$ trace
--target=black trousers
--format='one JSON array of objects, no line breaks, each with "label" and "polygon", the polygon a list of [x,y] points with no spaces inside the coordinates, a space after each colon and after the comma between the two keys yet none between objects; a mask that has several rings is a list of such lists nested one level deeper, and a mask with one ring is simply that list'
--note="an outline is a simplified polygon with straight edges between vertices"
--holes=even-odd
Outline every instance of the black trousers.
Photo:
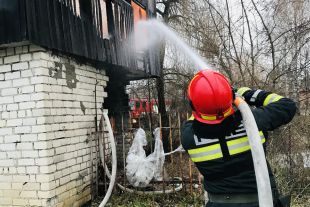
[{"label": "black trousers", "polygon": [[[258,203],[239,203],[241,204],[235,203],[213,203],[209,201],[206,205],[206,207],[260,207]],[[274,207],[290,207],[290,196],[284,196],[282,197],[281,197],[275,201],[274,202]]]}]

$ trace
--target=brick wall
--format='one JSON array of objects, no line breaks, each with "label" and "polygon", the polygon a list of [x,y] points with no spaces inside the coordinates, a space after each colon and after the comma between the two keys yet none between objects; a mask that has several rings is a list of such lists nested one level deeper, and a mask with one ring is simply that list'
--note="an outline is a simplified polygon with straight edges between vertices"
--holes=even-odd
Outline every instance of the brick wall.
[{"label": "brick wall", "polygon": [[100,116],[103,99],[107,95],[104,89],[108,80],[104,70],[97,70],[91,66],[78,64],[74,60],[64,57],[55,56],[38,46],[25,43],[17,46],[0,49],[0,206],[79,206],[90,200],[90,149],[90,145],[87,134],[90,129],[94,130],[95,105],[94,89],[97,80],[97,112]]}]

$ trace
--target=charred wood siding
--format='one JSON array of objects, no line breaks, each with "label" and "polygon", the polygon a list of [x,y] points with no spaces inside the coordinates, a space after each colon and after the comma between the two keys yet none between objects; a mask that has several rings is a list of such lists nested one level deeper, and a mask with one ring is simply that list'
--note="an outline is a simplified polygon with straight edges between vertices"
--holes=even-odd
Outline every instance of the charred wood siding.
[{"label": "charred wood siding", "polygon": [[[57,51],[88,59],[94,61],[111,64],[122,67],[126,70],[134,73],[143,70],[143,72],[149,75],[158,75],[158,70],[150,67],[138,68],[136,58],[129,56],[130,52],[123,49],[123,43],[133,29],[133,12],[130,3],[124,0],[106,0],[104,6],[101,0],[17,0],[0,0],[0,44],[5,44],[27,40],[55,51]],[[102,7],[105,7],[108,25],[109,40],[103,36],[102,17]],[[90,8],[84,8],[78,12],[76,2],[86,2]],[[78,6],[86,6],[83,4]]]}]

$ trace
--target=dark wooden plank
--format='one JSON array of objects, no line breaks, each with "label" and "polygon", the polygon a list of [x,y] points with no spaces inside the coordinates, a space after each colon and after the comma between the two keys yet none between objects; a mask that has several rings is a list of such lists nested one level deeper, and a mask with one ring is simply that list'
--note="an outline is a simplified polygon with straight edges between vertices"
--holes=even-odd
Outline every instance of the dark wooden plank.
[{"label": "dark wooden plank", "polygon": [[63,43],[64,45],[63,37],[62,22],[60,14],[60,3],[58,1],[52,0],[53,4],[53,6],[54,12],[51,12],[51,15],[53,15],[53,17],[52,19],[54,20],[56,32],[57,44],[57,48],[60,50],[64,50]]}]

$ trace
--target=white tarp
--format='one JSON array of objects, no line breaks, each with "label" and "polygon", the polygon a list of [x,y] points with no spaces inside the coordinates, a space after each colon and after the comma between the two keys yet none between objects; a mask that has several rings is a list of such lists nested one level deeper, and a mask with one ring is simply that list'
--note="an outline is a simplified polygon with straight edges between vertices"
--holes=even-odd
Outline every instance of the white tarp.
[{"label": "white tarp", "polygon": [[128,180],[130,184],[136,187],[144,187],[148,185],[153,178],[158,180],[161,179],[161,174],[165,158],[162,142],[160,138],[160,131],[158,127],[154,131],[155,141],[154,152],[147,156],[143,147],[147,145],[146,135],[143,129],[139,128],[136,134],[126,159],[126,175]]}]

